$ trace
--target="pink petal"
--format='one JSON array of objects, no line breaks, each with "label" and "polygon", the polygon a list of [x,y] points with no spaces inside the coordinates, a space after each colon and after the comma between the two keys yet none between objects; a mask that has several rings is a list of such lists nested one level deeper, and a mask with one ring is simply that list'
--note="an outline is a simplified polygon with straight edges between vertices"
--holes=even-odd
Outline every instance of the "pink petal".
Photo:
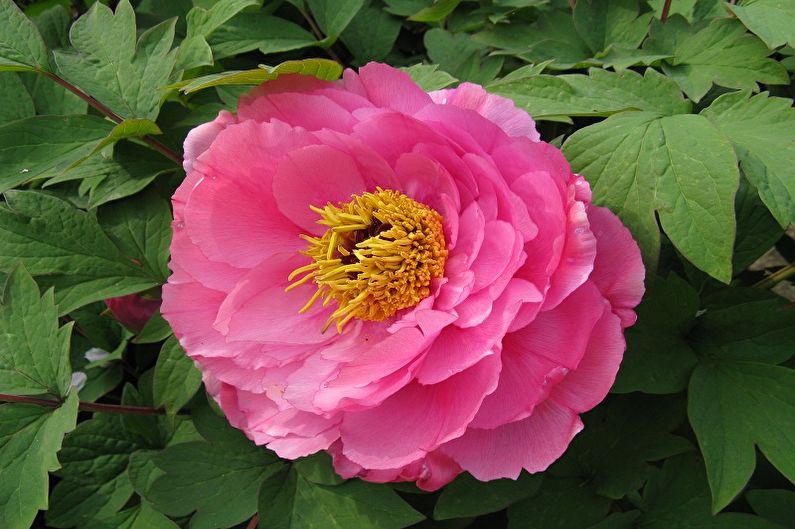
[{"label": "pink petal", "polygon": [[345,71],[343,76],[344,84],[346,89],[365,97],[378,107],[388,108],[409,114],[413,114],[428,104],[432,103],[431,98],[418,86],[413,82],[408,74],[384,64],[371,62],[359,69],[358,75],[350,69]]},{"label": "pink petal", "polygon": [[623,328],[632,325],[636,318],[633,308],[639,303],[643,295],[645,271],[638,246],[629,231],[613,213],[606,208],[591,207],[588,214],[597,243],[597,252],[593,271],[590,278],[610,302],[614,311],[621,319]]},{"label": "pink petal", "polygon": [[500,367],[498,357],[494,355],[483,360],[474,366],[438,384],[426,386],[416,383],[410,384],[375,408],[366,411],[346,413],[341,426],[343,453],[354,462],[371,469],[387,469],[401,466],[417,459],[441,444],[462,434],[476,412],[484,397],[495,388]]},{"label": "pink petal", "polygon": [[517,479],[523,468],[532,473],[544,471],[561,456],[575,435],[581,431],[583,427],[578,415],[564,406],[548,400],[536,408],[532,415],[522,420],[504,425],[494,429],[482,429],[470,428],[462,437],[452,440],[441,447],[440,451],[450,456],[465,470],[481,481],[487,481],[502,478]]},{"label": "pink petal", "polygon": [[208,149],[220,132],[224,130],[227,126],[236,122],[237,118],[229,112],[224,110],[220,112],[213,121],[200,125],[189,132],[184,142],[183,168],[186,173],[190,173],[194,162],[198,156]]},{"label": "pink petal", "polygon": [[512,100],[496,95],[487,93],[481,86],[466,82],[453,89],[438,90],[430,93],[431,97],[436,104],[446,104],[476,111],[483,116],[500,127],[510,136],[524,136],[533,141],[540,141],[540,136],[536,129],[534,120],[524,111],[517,108]]}]

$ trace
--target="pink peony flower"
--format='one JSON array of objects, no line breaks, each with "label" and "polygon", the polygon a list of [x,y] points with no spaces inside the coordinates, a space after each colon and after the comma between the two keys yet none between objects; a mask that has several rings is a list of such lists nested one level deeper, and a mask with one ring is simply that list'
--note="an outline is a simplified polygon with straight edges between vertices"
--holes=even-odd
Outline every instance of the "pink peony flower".
[{"label": "pink peony flower", "polygon": [[413,481],[426,490],[437,489],[465,470],[480,480],[517,477],[522,469],[541,472],[559,457],[582,427],[579,415],[602,401],[615,378],[625,346],[622,330],[636,321],[633,310],[643,294],[644,271],[637,246],[623,224],[608,210],[591,205],[589,184],[572,172],[559,150],[539,140],[532,118],[508,101],[467,82],[452,90],[424,93],[406,74],[381,64],[370,64],[335,83],[288,75],[258,87],[240,99],[237,115],[222,111],[216,120],[191,130],[185,143],[187,177],[174,196],[173,274],[164,289],[163,313],[187,352],[203,370],[204,382],[233,425],[287,459],[325,450],[332,454],[338,474],[376,482]]},{"label": "pink peony flower", "polygon": [[147,299],[138,294],[132,294],[124,296],[111,298],[105,300],[106,304],[115,318],[124,325],[130,329],[137,332],[141,330],[159,307],[161,302],[159,300]]}]

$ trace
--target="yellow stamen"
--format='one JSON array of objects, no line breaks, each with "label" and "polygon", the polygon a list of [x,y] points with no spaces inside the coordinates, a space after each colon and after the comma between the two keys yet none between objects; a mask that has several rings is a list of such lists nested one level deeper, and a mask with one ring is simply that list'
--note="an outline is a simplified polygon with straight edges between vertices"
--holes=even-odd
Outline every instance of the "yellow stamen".
[{"label": "yellow stamen", "polygon": [[349,202],[322,207],[310,206],[311,210],[319,215],[318,224],[329,227],[321,237],[301,236],[309,245],[302,253],[311,258],[312,262],[296,269],[287,277],[292,283],[287,287],[288,291],[311,280],[316,284],[317,290],[299,312],[304,314],[320,298],[324,307],[333,301],[337,301],[337,307],[323,327],[324,333],[333,323],[340,333],[349,321],[355,318],[372,321],[382,321],[402,309],[414,306],[430,294],[431,279],[442,277],[447,256],[441,215],[433,209],[415,201],[400,192],[376,188],[376,192],[353,196]]}]

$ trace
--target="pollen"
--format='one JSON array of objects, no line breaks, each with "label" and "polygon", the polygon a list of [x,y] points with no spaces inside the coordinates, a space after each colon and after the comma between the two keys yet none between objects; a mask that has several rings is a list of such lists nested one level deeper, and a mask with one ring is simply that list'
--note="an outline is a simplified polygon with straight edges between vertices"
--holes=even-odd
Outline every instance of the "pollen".
[{"label": "pollen", "polygon": [[377,188],[375,192],[352,196],[350,201],[334,205],[330,203],[323,207],[309,206],[319,217],[317,223],[328,228],[321,237],[300,235],[309,245],[302,253],[313,260],[308,264],[296,269],[289,275],[290,284],[286,291],[312,281],[318,288],[299,312],[304,313],[319,301],[324,307],[336,301],[336,308],[325,324],[323,332],[334,323],[340,334],[348,322],[355,318],[368,321],[383,321],[402,309],[415,306],[430,294],[432,279],[442,277],[447,254],[443,230],[443,219],[437,211],[397,191]]}]

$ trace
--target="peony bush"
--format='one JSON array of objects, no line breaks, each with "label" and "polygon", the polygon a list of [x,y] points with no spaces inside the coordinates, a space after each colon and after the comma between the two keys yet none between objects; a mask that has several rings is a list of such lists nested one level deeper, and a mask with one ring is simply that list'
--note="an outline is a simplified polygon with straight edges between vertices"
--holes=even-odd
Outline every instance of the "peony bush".
[{"label": "peony bush", "polygon": [[5,284],[0,310],[0,528],[465,528],[786,528],[792,525],[795,414],[793,250],[795,119],[791,97],[795,12],[785,1],[517,0],[356,0],[0,1],[0,273]]}]

